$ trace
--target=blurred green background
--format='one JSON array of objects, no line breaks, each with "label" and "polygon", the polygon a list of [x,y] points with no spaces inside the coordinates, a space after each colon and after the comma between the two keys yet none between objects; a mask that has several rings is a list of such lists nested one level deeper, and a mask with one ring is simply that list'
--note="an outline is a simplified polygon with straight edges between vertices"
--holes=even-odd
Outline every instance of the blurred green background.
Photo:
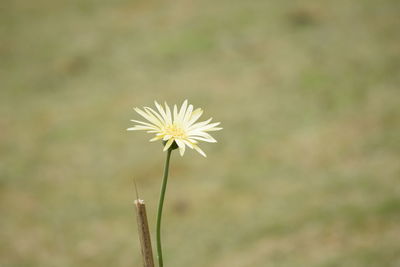
[{"label": "blurred green background", "polygon": [[231,1],[58,0],[2,0],[0,12],[0,266],[141,266],[134,206],[133,177],[137,182],[141,196],[146,200],[149,218],[153,231],[164,157],[159,143],[148,143],[149,135],[141,132],[127,132],[126,128],[132,126],[128,119],[140,118],[131,108],[152,105],[154,100],[180,104],[186,97],[194,105],[205,109],[204,119],[213,116],[225,129],[213,135],[220,143],[201,145],[208,155],[206,160],[190,149],[182,159],[176,152],[173,157],[163,222],[165,265],[170,267],[321,266],[400,266],[400,94],[400,2],[396,0],[281,1],[275,0]]}]

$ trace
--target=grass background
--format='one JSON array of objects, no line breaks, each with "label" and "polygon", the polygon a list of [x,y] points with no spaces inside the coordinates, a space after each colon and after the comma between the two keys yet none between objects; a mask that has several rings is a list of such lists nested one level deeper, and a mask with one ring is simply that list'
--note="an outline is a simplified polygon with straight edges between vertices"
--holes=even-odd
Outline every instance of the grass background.
[{"label": "grass background", "polygon": [[220,143],[202,146],[208,155],[207,160],[191,150],[182,159],[176,152],[173,156],[164,217],[163,232],[165,265],[198,267],[291,266],[400,266],[400,114],[399,110],[400,58],[400,4],[397,0],[279,1],[229,1],[57,0],[3,0],[0,5],[0,266],[141,266],[133,203],[133,176],[137,181],[141,196],[146,200],[150,222],[153,227],[164,159],[160,144],[148,143],[149,135],[124,130],[132,124],[128,120],[138,117],[131,108],[150,105],[154,99],[180,104],[187,97],[193,105],[205,108],[205,118],[212,116],[223,123],[224,130],[214,134]]}]

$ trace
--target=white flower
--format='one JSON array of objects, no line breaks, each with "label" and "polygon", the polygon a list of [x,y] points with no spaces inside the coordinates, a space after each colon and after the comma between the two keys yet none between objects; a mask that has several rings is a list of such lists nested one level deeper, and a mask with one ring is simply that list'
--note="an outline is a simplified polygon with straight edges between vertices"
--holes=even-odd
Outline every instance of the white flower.
[{"label": "white flower", "polygon": [[130,121],[137,123],[135,126],[127,129],[128,131],[135,130],[144,130],[150,133],[155,133],[156,136],[149,141],[163,140],[165,142],[164,151],[167,151],[171,146],[175,142],[179,149],[181,156],[183,156],[185,151],[186,146],[197,151],[206,158],[206,154],[198,147],[198,141],[203,141],[213,143],[218,142],[207,132],[220,130],[223,128],[217,127],[221,122],[211,123],[212,118],[201,122],[196,122],[202,114],[203,110],[199,108],[193,110],[193,105],[188,106],[188,102],[186,99],[179,110],[175,104],[172,112],[166,102],[165,105],[165,109],[155,101],[155,105],[158,111],[158,112],[148,107],[144,107],[143,110],[136,108],[134,110],[148,121],[146,122],[132,120]]}]

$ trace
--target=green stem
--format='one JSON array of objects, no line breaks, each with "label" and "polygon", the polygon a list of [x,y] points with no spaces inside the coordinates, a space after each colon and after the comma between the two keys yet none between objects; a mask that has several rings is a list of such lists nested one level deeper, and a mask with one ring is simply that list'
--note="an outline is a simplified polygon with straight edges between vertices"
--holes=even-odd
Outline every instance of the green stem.
[{"label": "green stem", "polygon": [[158,207],[157,218],[157,228],[156,232],[157,236],[157,251],[158,257],[159,267],[163,267],[162,247],[161,244],[161,221],[163,206],[165,195],[168,177],[169,169],[169,165],[172,149],[168,149],[168,150],[165,164],[162,184],[160,196]]}]

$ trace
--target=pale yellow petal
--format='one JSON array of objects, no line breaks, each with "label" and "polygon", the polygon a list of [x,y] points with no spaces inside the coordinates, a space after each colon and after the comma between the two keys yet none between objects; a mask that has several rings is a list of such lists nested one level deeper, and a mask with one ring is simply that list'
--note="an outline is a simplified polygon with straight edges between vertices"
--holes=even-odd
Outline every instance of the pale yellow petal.
[{"label": "pale yellow petal", "polygon": [[167,121],[170,126],[173,122],[173,120],[172,116],[171,111],[167,103],[168,102],[163,103],[165,104],[165,108],[167,117]]},{"label": "pale yellow petal", "polygon": [[172,137],[172,135],[166,135],[163,137],[163,141],[166,141]]},{"label": "pale yellow petal", "polygon": [[186,139],[193,144],[197,144],[198,142],[196,140],[189,138]]},{"label": "pale yellow petal", "polygon": [[204,132],[196,132],[198,133],[191,134],[188,136],[192,139],[204,141],[214,143],[218,142],[209,134]]},{"label": "pale yellow petal", "polygon": [[164,122],[167,123],[168,121],[167,116],[162,106],[156,101],[154,101],[155,104],[158,110],[162,117]]},{"label": "pale yellow petal", "polygon": [[183,156],[185,151],[185,143],[178,139],[175,139],[175,141],[177,144],[178,145],[181,156]]},{"label": "pale yellow petal", "polygon": [[199,119],[202,114],[203,114],[203,110],[200,108],[197,109],[193,111],[189,120],[187,124],[189,126],[190,126]]},{"label": "pale yellow petal", "polygon": [[203,127],[211,122],[212,118],[208,119],[208,120],[196,123],[189,127],[188,131],[189,129],[189,131],[197,129]]},{"label": "pale yellow petal", "polygon": [[131,131],[140,130],[134,127],[129,127],[131,128],[127,128],[127,131]]},{"label": "pale yellow petal", "polygon": [[178,110],[176,105],[174,105],[173,112],[173,123],[177,123],[178,121]]},{"label": "pale yellow petal", "polygon": [[205,153],[203,153],[205,152],[201,150],[197,145],[193,145],[194,149],[203,156],[206,157],[207,157]]},{"label": "pale yellow petal", "polygon": [[150,127],[146,126],[136,125],[136,126],[128,128],[127,130],[131,131],[134,130],[157,130],[153,127]]},{"label": "pale yellow petal", "polygon": [[210,132],[208,131],[218,131],[224,129],[221,127],[215,127],[211,128],[204,131]]},{"label": "pale yellow petal", "polygon": [[219,122],[215,123],[213,123],[205,125],[197,125],[199,126],[189,128],[190,131],[207,131],[209,129],[215,128],[215,126],[217,126],[221,123]]},{"label": "pale yellow petal", "polygon": [[162,126],[158,119],[152,115],[146,112],[139,109],[140,108],[135,108],[135,111],[149,121],[154,124],[158,126],[158,127],[162,127]]},{"label": "pale yellow petal", "polygon": [[193,105],[189,105],[183,118],[183,124],[187,127],[191,126],[188,123],[188,122],[191,116],[193,109]]},{"label": "pale yellow petal", "polygon": [[154,142],[155,141],[160,140],[164,137],[160,136],[157,136],[155,137],[151,139],[150,138],[150,142]]},{"label": "pale yellow petal", "polygon": [[189,101],[185,100],[182,105],[179,112],[178,117],[178,119],[179,123],[183,123],[183,121],[186,111],[188,102]]},{"label": "pale yellow petal", "polygon": [[158,127],[156,125],[149,123],[136,120],[130,120],[130,121],[141,124],[148,126],[151,126],[149,127],[153,126]]},{"label": "pale yellow petal", "polygon": [[172,138],[168,140],[164,147],[163,151],[167,151],[171,146],[173,144],[174,140],[173,138]]},{"label": "pale yellow petal", "polygon": [[217,141],[213,138],[196,137],[195,137],[191,137],[192,139],[197,140],[198,140],[211,143],[216,143]]},{"label": "pale yellow petal", "polygon": [[166,126],[165,125],[165,123],[163,119],[160,114],[159,114],[151,108],[147,107],[144,107],[145,111],[150,115],[151,115],[156,118],[160,125],[160,127]]},{"label": "pale yellow petal", "polygon": [[182,140],[189,148],[193,149],[193,147],[192,143],[188,140],[184,140],[186,139]]}]

